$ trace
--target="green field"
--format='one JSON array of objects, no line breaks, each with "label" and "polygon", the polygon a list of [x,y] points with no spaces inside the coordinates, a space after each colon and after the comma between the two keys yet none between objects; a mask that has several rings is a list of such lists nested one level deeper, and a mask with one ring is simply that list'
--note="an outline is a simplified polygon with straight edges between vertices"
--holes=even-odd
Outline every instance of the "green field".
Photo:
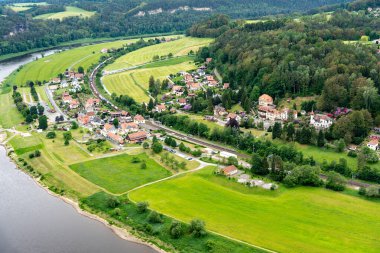
[{"label": "green field", "polygon": [[[111,157],[88,161],[86,162],[70,165],[70,168],[88,180],[100,186],[113,193],[118,194],[123,193],[140,185],[166,177],[172,174],[167,170],[148,157],[146,153],[135,156],[130,156],[125,154]],[[146,161],[147,169],[140,169],[141,163],[132,163],[132,157],[137,157]]]},{"label": "green field", "polygon": [[52,78],[63,72],[70,67],[76,70],[79,66],[83,66],[86,69],[93,64],[98,62],[102,54],[100,51],[104,48],[118,48],[126,44],[135,42],[138,39],[132,39],[128,40],[122,40],[86,46],[68,50],[45,57],[25,65],[19,72],[14,72],[7,81],[13,83],[20,85],[24,85],[29,80],[49,81]]},{"label": "green field", "polygon": [[197,51],[200,47],[205,46],[212,42],[212,39],[202,38],[185,37],[171,42],[163,43],[143,48],[127,54],[119,58],[113,63],[104,68],[109,71],[114,70],[121,69],[145,63],[152,61],[153,56],[157,55],[161,56],[165,56],[171,53],[175,56],[180,56],[187,55],[190,50]]},{"label": "green field", "polygon": [[194,63],[190,62],[184,62],[174,65],[157,67],[136,69],[116,74],[110,75],[103,77],[103,82],[107,89],[111,93],[115,93],[118,95],[122,94],[131,96],[133,98],[138,102],[146,102],[149,100],[149,96],[146,93],[148,86],[149,77],[153,75],[155,79],[160,79],[161,81],[171,74],[176,73],[180,71],[187,71],[195,68]]},{"label": "green field", "polygon": [[14,3],[10,5],[6,6],[16,12],[20,12],[25,11],[30,9],[34,6],[38,6],[38,5],[42,6],[43,5],[47,5],[47,3],[45,2],[39,2],[35,3]]},{"label": "green field", "polygon": [[71,6],[67,6],[65,11],[61,12],[53,13],[49,13],[36,16],[34,19],[44,19],[42,20],[49,19],[57,19],[61,20],[68,17],[75,17],[88,18],[94,15],[96,13],[94,12],[86,11],[86,10],[76,7]]},{"label": "green field", "polygon": [[15,135],[10,141],[10,143],[14,149],[15,153],[19,155],[29,152],[39,149],[41,149],[43,147],[42,143],[39,138],[35,136],[23,137],[19,135]]},{"label": "green field", "polygon": [[22,116],[18,111],[14,103],[10,92],[5,94],[0,94],[0,126],[4,128],[10,128],[14,126],[19,125],[24,120]]},{"label": "green field", "polygon": [[134,201],[148,201],[152,208],[175,218],[188,222],[195,216],[204,220],[208,229],[257,245],[281,252],[380,252],[380,242],[377,237],[380,233],[380,223],[378,217],[380,209],[380,204],[355,197],[318,188],[301,187],[293,189],[286,189],[281,186],[279,190],[274,192],[257,189],[250,189],[221,177],[214,176],[211,168],[202,171],[142,188],[130,193],[129,197]]}]

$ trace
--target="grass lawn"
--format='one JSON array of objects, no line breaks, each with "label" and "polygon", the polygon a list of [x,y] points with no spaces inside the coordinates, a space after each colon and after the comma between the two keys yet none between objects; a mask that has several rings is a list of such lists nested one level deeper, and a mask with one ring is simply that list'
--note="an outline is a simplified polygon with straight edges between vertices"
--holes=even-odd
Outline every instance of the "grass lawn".
[{"label": "grass lawn", "polygon": [[176,73],[180,71],[185,71],[190,70],[195,68],[194,63],[186,61],[178,64],[167,66],[144,68],[132,70],[112,75],[105,76],[102,80],[107,89],[111,93],[115,93],[118,95],[122,94],[124,95],[128,95],[133,98],[138,102],[146,102],[149,100],[149,96],[145,92],[148,88],[148,84],[149,78],[153,75],[155,79],[160,79],[161,81],[171,74]]},{"label": "grass lawn", "polygon": [[61,12],[53,13],[49,13],[36,16],[34,19],[44,19],[42,20],[51,19],[57,19],[61,20],[68,17],[75,17],[88,18],[94,15],[96,13],[94,12],[86,11],[86,10],[76,7],[71,6],[67,6],[65,11]]},{"label": "grass lawn", "polygon": [[206,120],[204,118],[202,115],[192,114],[190,114],[186,113],[185,115],[189,116],[189,118],[198,122],[198,123],[202,123],[208,126],[210,129],[211,130],[215,128],[222,129],[225,127],[223,126],[222,126],[215,122]]},{"label": "grass lawn", "polygon": [[18,111],[13,101],[11,93],[8,93],[4,94],[0,94],[0,126],[4,128],[10,128],[17,125],[21,123],[24,119],[20,113]]},{"label": "grass lawn", "polygon": [[356,197],[319,188],[302,187],[293,189],[286,189],[282,186],[275,192],[258,189],[250,189],[221,177],[213,176],[213,169],[208,169],[186,175],[139,189],[130,193],[129,197],[134,201],[148,201],[151,208],[173,217],[188,222],[195,217],[205,220],[207,229],[257,245],[282,252],[378,252],[380,248],[378,237],[380,233],[380,223],[378,217],[380,209],[379,203],[369,201]]},{"label": "grass lawn", "polygon": [[43,147],[42,143],[39,138],[33,135],[28,137],[23,137],[19,135],[17,135],[10,140],[10,143],[14,149],[16,154],[20,155],[25,153],[30,152],[35,150],[40,149]]},{"label": "grass lawn", "polygon": [[157,55],[161,56],[165,56],[171,53],[175,56],[180,56],[187,55],[191,50],[196,51],[201,47],[207,45],[214,40],[207,38],[201,38],[186,37],[170,42],[157,44],[152,46],[146,47],[140,49],[127,54],[115,60],[115,62],[109,65],[104,69],[109,70],[115,70],[124,68],[145,63],[152,61],[153,56]]},{"label": "grass lawn", "polygon": [[[166,177],[171,175],[171,173],[163,167],[158,164],[153,160],[149,158],[147,154],[142,154],[134,156],[123,154],[116,156],[98,159],[81,163],[70,165],[70,168],[88,180],[100,186],[113,193],[118,194],[123,193],[140,185]],[[141,163],[132,163],[132,157],[136,157],[146,161],[147,167],[146,169],[140,169]]]}]

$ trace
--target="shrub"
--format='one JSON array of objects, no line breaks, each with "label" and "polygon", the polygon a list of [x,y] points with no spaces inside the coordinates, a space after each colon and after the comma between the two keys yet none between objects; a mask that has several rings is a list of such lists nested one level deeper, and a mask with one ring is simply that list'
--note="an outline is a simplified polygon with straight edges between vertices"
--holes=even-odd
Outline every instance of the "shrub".
[{"label": "shrub", "polygon": [[30,153],[29,156],[30,159],[32,159],[36,156],[35,155],[34,153]]},{"label": "shrub", "polygon": [[149,215],[148,216],[148,221],[151,223],[162,223],[162,219],[160,214],[154,211],[151,211]]},{"label": "shrub", "polygon": [[366,188],[364,187],[360,187],[358,192],[360,196],[361,195],[363,196],[366,195]]},{"label": "shrub", "polygon": [[177,239],[181,237],[184,233],[184,229],[182,223],[179,222],[174,220],[171,225],[169,229],[169,233],[170,235],[173,239]]},{"label": "shrub", "polygon": [[137,205],[137,209],[138,213],[143,213],[147,211],[149,206],[149,203],[147,202],[138,202]]},{"label": "shrub", "polygon": [[147,167],[146,163],[147,162],[143,161],[140,166],[140,169],[146,169]]},{"label": "shrub", "polygon": [[366,190],[366,195],[367,197],[376,198],[380,197],[380,187],[373,185],[369,186]]},{"label": "shrub", "polygon": [[34,153],[35,157],[40,157],[41,155],[41,154],[40,150],[36,150]]},{"label": "shrub", "polygon": [[336,191],[343,191],[345,188],[346,183],[346,179],[338,173],[333,171],[332,171],[328,173],[328,176],[326,184],[326,188]]},{"label": "shrub", "polygon": [[191,221],[189,230],[191,234],[195,237],[201,237],[205,235],[206,235],[205,226],[205,225],[204,221],[197,219],[195,219]]},{"label": "shrub", "polygon": [[56,137],[56,133],[54,131],[50,131],[52,132],[49,132],[46,134],[46,138],[50,139],[54,139]]},{"label": "shrub", "polygon": [[355,151],[351,150],[350,150],[347,155],[347,156],[351,157],[355,157],[353,158],[357,157],[357,153]]},{"label": "shrub", "polygon": [[108,198],[107,202],[107,206],[110,208],[114,208],[120,205],[120,201],[116,198],[115,197],[112,197]]},{"label": "shrub", "polygon": [[289,173],[284,179],[284,184],[289,187],[293,187],[298,185],[311,186],[321,186],[324,182],[319,178],[320,170],[318,167],[308,165],[304,165],[296,168]]},{"label": "shrub", "polygon": [[137,163],[141,162],[140,158],[138,157],[133,157],[132,159],[132,163]]}]

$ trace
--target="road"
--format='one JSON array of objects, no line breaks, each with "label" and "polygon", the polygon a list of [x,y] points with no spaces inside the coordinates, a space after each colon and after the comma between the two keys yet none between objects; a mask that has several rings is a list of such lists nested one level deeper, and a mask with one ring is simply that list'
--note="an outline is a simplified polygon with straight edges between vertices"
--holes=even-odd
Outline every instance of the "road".
[{"label": "road", "polygon": [[69,118],[60,108],[56,103],[53,97],[53,95],[51,91],[48,86],[48,84],[46,84],[44,88],[50,102],[54,108],[55,110],[58,114],[63,116],[64,117],[64,121],[68,120]]}]

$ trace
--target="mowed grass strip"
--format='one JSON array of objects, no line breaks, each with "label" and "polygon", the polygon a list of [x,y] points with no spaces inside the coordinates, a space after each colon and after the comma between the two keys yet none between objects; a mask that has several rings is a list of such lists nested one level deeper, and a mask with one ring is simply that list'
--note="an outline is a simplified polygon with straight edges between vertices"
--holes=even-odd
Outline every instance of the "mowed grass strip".
[{"label": "mowed grass strip", "polygon": [[[123,193],[140,185],[167,177],[171,175],[171,172],[167,170],[152,159],[151,160],[146,153],[133,156],[124,154],[116,156],[98,159],[81,163],[70,165],[70,168],[88,180],[98,185],[112,193],[117,194]],[[146,169],[140,169],[141,162],[133,163],[132,160],[135,157],[145,161],[147,166]]]},{"label": "mowed grass strip", "polygon": [[1,94],[0,97],[0,126],[4,128],[10,128],[14,126],[19,125],[24,120],[22,116],[18,111],[15,104],[14,103],[12,97],[12,93],[7,93],[5,94]]},{"label": "mowed grass strip", "polygon": [[107,89],[111,93],[115,93],[118,95],[127,95],[133,98],[138,102],[145,102],[149,101],[149,97],[146,92],[148,89],[148,84],[150,76],[154,76],[155,79],[159,79],[162,81],[170,75],[176,73],[180,71],[187,71],[195,68],[194,63],[186,61],[178,64],[166,66],[148,68],[144,68],[132,70],[112,75],[105,76],[103,79],[103,82]]},{"label": "mowed grass strip", "polygon": [[187,55],[191,50],[196,51],[201,47],[210,44],[214,39],[204,38],[185,37],[180,39],[173,41],[142,48],[127,54],[115,60],[115,62],[107,66],[105,69],[109,71],[112,70],[122,69],[127,67],[141,64],[146,63],[152,61],[153,56],[157,55],[161,56],[165,56],[171,53],[175,56],[180,56]]},{"label": "mowed grass strip", "polygon": [[250,189],[225,178],[215,176],[212,169],[207,169],[199,172],[190,174],[145,187],[129,193],[129,197],[134,201],[148,201],[151,208],[178,219],[188,222],[195,217],[204,220],[208,229],[212,230],[225,235],[280,252],[379,252],[380,244],[378,237],[380,233],[380,224],[378,216],[380,209],[379,203],[369,201],[356,197],[319,188],[300,187],[293,189],[285,189],[282,185],[278,191],[267,191],[260,189]]},{"label": "mowed grass strip", "polygon": [[77,7],[69,6],[68,6],[64,8],[66,9],[66,10],[62,12],[53,13],[49,13],[36,16],[34,19],[40,19],[44,20],[49,19],[57,19],[61,20],[68,17],[75,17],[88,18],[94,15],[96,13],[94,12],[87,11],[85,10]]}]

